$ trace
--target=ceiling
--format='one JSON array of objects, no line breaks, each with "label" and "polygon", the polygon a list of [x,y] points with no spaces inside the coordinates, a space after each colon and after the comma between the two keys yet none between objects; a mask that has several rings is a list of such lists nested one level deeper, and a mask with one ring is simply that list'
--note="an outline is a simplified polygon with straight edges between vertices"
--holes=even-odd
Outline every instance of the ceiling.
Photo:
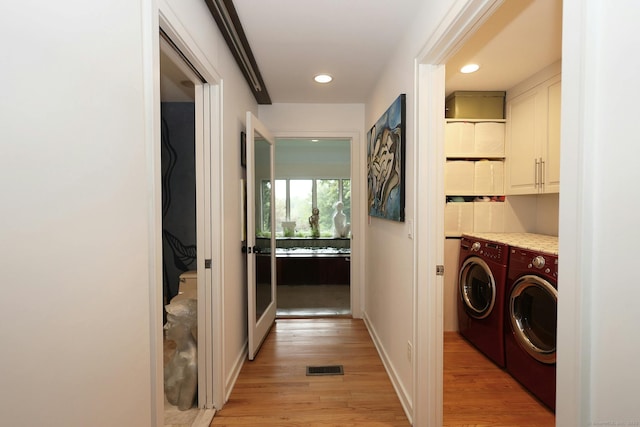
[{"label": "ceiling", "polygon": [[[415,11],[425,0],[325,0],[314,2],[296,0],[233,0],[236,10],[273,103],[364,103],[389,57],[389,53],[399,42]],[[329,85],[319,85],[312,80],[317,73],[329,73],[335,78]]]},{"label": "ceiling", "polygon": [[[415,11],[425,0],[325,0],[311,7],[309,2],[297,0],[234,0],[234,4],[248,41],[273,103],[365,103],[376,81],[388,60],[388,52],[400,42],[404,29]],[[506,0],[501,6],[447,63],[446,80],[446,93],[459,90],[506,90],[548,65],[561,58],[561,0]],[[475,74],[463,75],[458,72],[459,66],[471,60],[482,66]],[[319,85],[313,81],[313,76],[320,72],[332,74],[334,81],[326,85]],[[163,79],[182,79],[169,75],[170,67],[161,65]],[[173,96],[166,89],[162,96],[168,100]]]},{"label": "ceiling", "polygon": [[193,102],[195,98],[195,93],[193,84],[190,80],[181,70],[169,57],[162,48],[160,51],[160,71],[161,75],[160,84],[161,97],[163,102]]},{"label": "ceiling", "polygon": [[[446,70],[446,93],[459,90],[507,90],[543,68],[561,59],[562,0],[507,0],[459,50],[456,54],[447,61]],[[472,62],[481,65],[480,70],[472,74],[463,74],[459,72],[460,66]]]}]

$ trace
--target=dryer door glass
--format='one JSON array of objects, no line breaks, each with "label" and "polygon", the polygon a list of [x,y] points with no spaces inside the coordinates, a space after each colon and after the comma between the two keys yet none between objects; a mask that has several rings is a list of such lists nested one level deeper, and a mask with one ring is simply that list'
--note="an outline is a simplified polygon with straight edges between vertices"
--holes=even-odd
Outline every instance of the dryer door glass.
[{"label": "dryer door glass", "polygon": [[494,278],[487,264],[481,258],[469,258],[463,265],[460,272],[459,285],[460,296],[469,315],[477,319],[481,319],[486,317],[490,314],[495,302],[496,290]]},{"label": "dryer door glass", "polygon": [[557,290],[546,281],[536,276],[523,276],[514,283],[509,300],[511,326],[517,341],[523,349],[538,361],[550,364],[555,363],[556,359],[557,304]]}]

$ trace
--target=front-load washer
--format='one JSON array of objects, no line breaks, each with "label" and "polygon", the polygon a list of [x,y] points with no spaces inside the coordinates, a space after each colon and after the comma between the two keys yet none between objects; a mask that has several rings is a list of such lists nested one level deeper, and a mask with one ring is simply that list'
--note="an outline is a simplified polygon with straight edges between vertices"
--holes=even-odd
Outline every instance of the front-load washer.
[{"label": "front-load washer", "polygon": [[463,234],[460,245],[460,265],[458,279],[458,324],[460,334],[500,367],[505,367],[504,340],[504,304],[506,284],[507,264],[509,253],[509,245],[502,243],[483,239]]},{"label": "front-load washer", "polygon": [[505,323],[505,352],[506,370],[545,405],[555,411],[556,383],[556,344],[557,322],[557,287],[558,255],[512,247],[509,260]]}]

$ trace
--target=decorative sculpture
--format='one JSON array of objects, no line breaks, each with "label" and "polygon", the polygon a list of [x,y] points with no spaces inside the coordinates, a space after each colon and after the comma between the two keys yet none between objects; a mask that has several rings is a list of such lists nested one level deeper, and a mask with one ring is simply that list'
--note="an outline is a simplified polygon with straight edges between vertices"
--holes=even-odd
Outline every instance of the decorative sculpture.
[{"label": "decorative sculpture", "polygon": [[315,238],[316,238],[320,237],[319,224],[319,210],[316,206],[312,210],[312,214],[309,218],[309,223],[311,227],[311,236]]},{"label": "decorative sculpture", "polygon": [[336,212],[333,217],[334,225],[334,237],[348,237],[350,230],[350,224],[346,220],[346,216],[343,211],[344,206],[342,201],[338,201],[335,205]]},{"label": "decorative sculpture", "polygon": [[172,302],[166,306],[167,316],[167,322],[164,327],[167,339],[176,342],[176,349],[174,355],[164,369],[164,387],[167,400],[173,405],[177,406],[179,410],[188,410],[193,406],[197,389],[197,347],[196,342],[192,334],[192,330],[197,323],[197,301],[193,299],[184,299]]}]

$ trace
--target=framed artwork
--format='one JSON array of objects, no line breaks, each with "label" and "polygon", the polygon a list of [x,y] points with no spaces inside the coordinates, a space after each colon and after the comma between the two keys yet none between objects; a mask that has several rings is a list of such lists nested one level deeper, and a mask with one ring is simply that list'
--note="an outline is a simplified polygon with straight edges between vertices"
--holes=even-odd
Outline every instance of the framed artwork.
[{"label": "framed artwork", "polygon": [[370,130],[367,136],[368,194],[369,215],[395,221],[404,222],[405,218],[405,160],[406,94],[401,94],[391,105]]},{"label": "framed artwork", "polygon": [[246,234],[247,224],[247,199],[246,192],[247,190],[246,185],[246,181],[244,178],[240,180],[240,191],[241,213],[241,240],[245,245],[247,238]]},{"label": "framed artwork", "polygon": [[245,132],[241,132],[240,137],[240,162],[242,167],[246,167],[246,134]]}]

